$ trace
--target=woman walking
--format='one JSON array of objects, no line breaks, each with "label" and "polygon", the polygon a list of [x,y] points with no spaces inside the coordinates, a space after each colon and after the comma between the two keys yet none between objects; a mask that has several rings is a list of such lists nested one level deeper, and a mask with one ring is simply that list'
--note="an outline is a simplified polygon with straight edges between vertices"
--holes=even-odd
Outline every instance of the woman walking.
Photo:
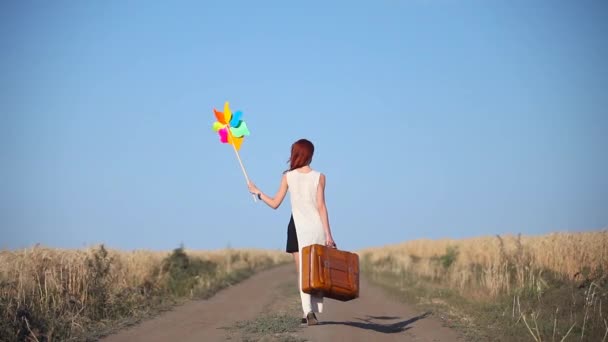
[{"label": "woman walking", "polygon": [[[336,246],[331,233],[327,209],[325,201],[325,192],[326,180],[325,175],[311,168],[310,164],[314,153],[314,145],[306,139],[300,139],[291,146],[291,155],[289,161],[290,167],[282,176],[279,189],[275,196],[271,197],[263,193],[250,181],[248,190],[273,209],[280,206],[287,192],[289,191],[292,210],[293,225],[288,225],[295,230],[297,251],[292,253],[298,270],[300,293],[304,317],[302,321],[310,326],[319,323],[315,314],[323,312],[323,297],[302,293],[302,269],[301,254],[302,248],[314,244],[324,244],[331,247]],[[294,251],[294,240],[289,238],[290,233],[288,228],[288,241],[287,252]]]}]

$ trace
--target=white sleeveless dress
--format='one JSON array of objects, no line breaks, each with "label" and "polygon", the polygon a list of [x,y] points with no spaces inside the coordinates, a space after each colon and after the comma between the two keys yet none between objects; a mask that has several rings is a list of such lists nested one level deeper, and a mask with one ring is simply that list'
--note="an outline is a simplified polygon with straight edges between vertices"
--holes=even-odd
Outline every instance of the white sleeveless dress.
[{"label": "white sleeveless dress", "polygon": [[302,272],[302,248],[314,244],[325,244],[325,233],[317,205],[317,189],[319,184],[320,172],[313,170],[307,173],[302,173],[294,170],[286,173],[286,177],[289,191],[293,217],[295,225],[298,242],[300,261],[299,284],[302,303],[302,307],[304,314],[311,312],[321,313],[323,310],[323,296],[312,296],[303,292],[301,288]]}]

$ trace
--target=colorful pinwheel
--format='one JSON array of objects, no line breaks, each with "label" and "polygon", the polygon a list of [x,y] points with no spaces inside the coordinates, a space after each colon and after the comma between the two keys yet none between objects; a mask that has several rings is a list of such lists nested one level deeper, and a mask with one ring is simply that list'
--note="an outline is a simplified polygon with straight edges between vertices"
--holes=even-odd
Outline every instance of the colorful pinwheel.
[{"label": "colorful pinwheel", "polygon": [[[221,143],[227,143],[233,146],[236,155],[246,180],[249,185],[249,179],[239,154],[239,150],[244,139],[244,137],[250,134],[245,122],[242,119],[242,111],[236,111],[233,115],[229,107],[229,102],[225,102],[224,108],[224,112],[219,112],[214,107],[213,111],[218,121],[213,123],[213,130],[219,133]],[[254,201],[257,201],[255,195],[252,194]]]},{"label": "colorful pinwheel", "polygon": [[233,115],[229,107],[229,102],[226,102],[224,106],[224,113],[220,112],[214,109],[214,113],[218,121],[213,123],[213,129],[219,134],[221,142],[230,144],[234,146],[236,150],[239,150],[245,135],[247,137],[250,133],[245,122],[242,119],[242,111],[236,111]]}]

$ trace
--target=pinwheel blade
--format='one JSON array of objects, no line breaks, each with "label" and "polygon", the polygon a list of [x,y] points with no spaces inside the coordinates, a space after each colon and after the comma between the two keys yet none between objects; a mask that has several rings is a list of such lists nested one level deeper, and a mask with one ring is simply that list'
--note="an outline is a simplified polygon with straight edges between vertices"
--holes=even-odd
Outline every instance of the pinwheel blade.
[{"label": "pinwheel blade", "polygon": [[213,129],[216,133],[217,132],[225,125],[219,122],[214,122],[213,125]]},{"label": "pinwheel blade", "polygon": [[226,101],[224,107],[224,119],[225,123],[229,123],[231,121],[232,115],[231,111],[229,107],[229,103],[230,102]]},{"label": "pinwheel blade", "polygon": [[229,136],[228,131],[229,130],[225,127],[219,130],[220,140],[223,143],[228,143]]},{"label": "pinwheel blade", "polygon": [[235,127],[230,127],[230,131],[233,136],[236,137],[242,137],[250,134],[250,133],[245,122],[244,121],[240,121],[239,125]]},{"label": "pinwheel blade", "polygon": [[222,124],[227,124],[228,122],[229,121],[225,121],[225,118],[224,113],[220,112],[215,109],[213,109],[215,115],[219,123],[220,122]]},{"label": "pinwheel blade", "polygon": [[241,111],[236,111],[235,114],[234,112],[230,121],[230,126],[232,127],[236,127],[238,126],[243,114]]},{"label": "pinwheel blade", "polygon": [[237,149],[235,150],[240,150],[240,148],[244,139],[243,137],[234,137],[231,135],[229,135],[228,139],[230,144],[231,144]]}]

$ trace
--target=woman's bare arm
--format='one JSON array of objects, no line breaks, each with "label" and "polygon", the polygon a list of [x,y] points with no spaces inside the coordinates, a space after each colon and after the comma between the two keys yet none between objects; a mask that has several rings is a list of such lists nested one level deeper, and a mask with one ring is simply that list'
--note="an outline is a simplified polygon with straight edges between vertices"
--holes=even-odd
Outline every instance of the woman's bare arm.
[{"label": "woman's bare arm", "polygon": [[280,206],[286,195],[288,188],[287,180],[285,175],[282,175],[281,181],[279,189],[274,197],[267,196],[258,189],[254,184],[250,182],[249,185],[250,192],[255,194],[259,194],[262,201],[267,204],[270,208],[276,209]]},{"label": "woman's bare arm", "polygon": [[335,244],[332,235],[329,221],[328,212],[325,200],[325,191],[326,179],[324,174],[320,174],[319,184],[317,190],[317,205],[320,216],[326,236],[326,244],[331,246]]}]

